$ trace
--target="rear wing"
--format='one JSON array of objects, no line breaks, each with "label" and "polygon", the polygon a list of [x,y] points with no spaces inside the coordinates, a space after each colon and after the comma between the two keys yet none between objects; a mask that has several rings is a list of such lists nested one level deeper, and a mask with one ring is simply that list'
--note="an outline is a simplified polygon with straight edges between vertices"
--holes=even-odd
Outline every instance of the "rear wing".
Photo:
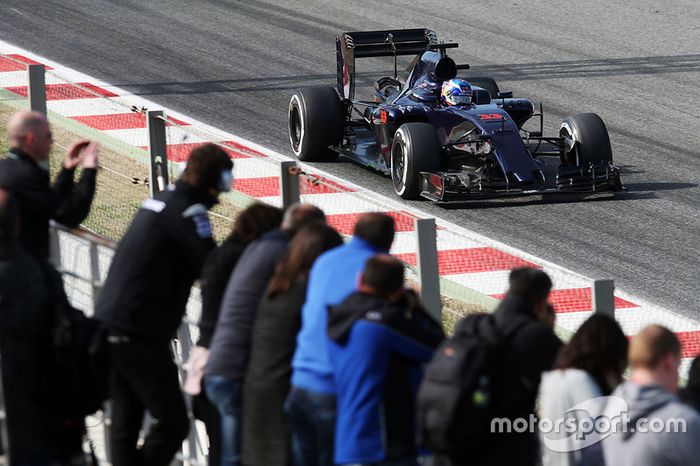
[{"label": "rear wing", "polygon": [[338,92],[342,98],[350,99],[354,98],[355,88],[355,59],[360,58],[389,56],[394,57],[396,71],[396,56],[417,55],[427,50],[442,50],[457,47],[457,43],[439,43],[435,32],[429,29],[402,29],[398,30],[364,31],[360,32],[344,32],[337,35],[336,40],[337,66],[337,84]]}]

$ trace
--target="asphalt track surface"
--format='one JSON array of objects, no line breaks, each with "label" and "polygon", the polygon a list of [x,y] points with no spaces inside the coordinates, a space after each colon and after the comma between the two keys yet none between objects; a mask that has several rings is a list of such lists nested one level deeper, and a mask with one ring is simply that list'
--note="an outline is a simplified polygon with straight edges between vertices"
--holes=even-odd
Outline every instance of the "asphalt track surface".
[{"label": "asphalt track surface", "polygon": [[[332,0],[227,1],[153,0],[84,0],[76,3],[59,0],[1,0],[0,38],[285,154],[290,154],[286,129],[286,113],[289,96],[299,86],[335,83],[334,35],[339,31],[430,26],[441,39],[458,41],[462,46],[450,54],[459,63],[471,63],[473,75],[493,75],[502,88],[544,103],[546,118],[545,133],[553,134],[564,115],[593,110],[602,116],[610,131],[616,164],[622,168],[623,180],[630,191],[613,199],[581,202],[494,201],[447,209],[416,201],[421,209],[586,275],[601,278],[614,278],[620,287],[651,302],[700,319],[700,308],[696,295],[699,282],[700,198],[700,6],[697,0],[670,0],[662,3],[643,0],[589,0],[583,3],[558,0],[498,0],[485,2]],[[394,196],[389,180],[350,163],[322,164],[324,170],[388,196]],[[360,79],[367,83],[393,68],[390,60],[379,65],[374,59]]]}]

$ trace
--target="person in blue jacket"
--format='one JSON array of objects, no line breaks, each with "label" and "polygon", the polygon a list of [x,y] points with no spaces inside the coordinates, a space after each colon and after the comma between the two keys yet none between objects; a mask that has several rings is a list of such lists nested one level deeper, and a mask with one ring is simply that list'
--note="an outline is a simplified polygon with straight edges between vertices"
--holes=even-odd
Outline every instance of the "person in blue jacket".
[{"label": "person in blue jacket", "polygon": [[367,261],[358,290],[337,306],[330,308],[328,320],[329,354],[334,369],[337,403],[334,462],[338,465],[415,466],[417,461],[415,409],[415,396],[422,373],[422,365],[430,361],[435,349],[444,338],[441,326],[424,312],[415,293],[404,288],[404,265],[390,255],[378,255]]},{"label": "person in blue jacket", "polygon": [[292,440],[292,456],[294,466],[332,466],[335,422],[335,389],[332,366],[328,357],[327,319],[328,307],[340,303],[357,288],[358,280],[367,260],[378,253],[388,253],[394,238],[394,222],[391,216],[380,213],[367,213],[360,217],[355,225],[353,237],[349,242],[325,253],[316,260],[310,272],[305,305],[302,309],[302,327],[297,338],[297,346],[293,360],[292,388],[285,404]]}]

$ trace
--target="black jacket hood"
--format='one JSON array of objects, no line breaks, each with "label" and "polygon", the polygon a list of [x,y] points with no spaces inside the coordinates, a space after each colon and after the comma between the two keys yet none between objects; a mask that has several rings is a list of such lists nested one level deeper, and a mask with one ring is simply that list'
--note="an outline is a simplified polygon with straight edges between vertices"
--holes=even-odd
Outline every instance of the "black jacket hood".
[{"label": "black jacket hood", "polygon": [[437,347],[444,338],[444,334],[441,324],[433,319],[422,306],[418,295],[410,290],[404,290],[403,296],[396,302],[392,302],[380,297],[359,292],[355,292],[338,305],[329,307],[328,326],[328,334],[331,339],[340,344],[344,344],[354,324],[359,320],[365,319],[375,323],[385,325],[413,339],[433,348]]},{"label": "black jacket hood", "polygon": [[376,312],[373,316],[373,320],[377,320],[388,313],[400,312],[401,308],[380,297],[359,292],[355,292],[338,305],[329,307],[328,326],[328,334],[330,338],[341,344],[347,337],[355,321],[365,318],[369,312]]}]

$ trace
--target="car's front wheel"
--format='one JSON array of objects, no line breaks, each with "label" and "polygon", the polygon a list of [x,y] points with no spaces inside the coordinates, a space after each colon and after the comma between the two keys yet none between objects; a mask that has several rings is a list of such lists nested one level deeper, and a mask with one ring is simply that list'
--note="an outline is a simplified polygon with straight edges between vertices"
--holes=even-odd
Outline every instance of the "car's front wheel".
[{"label": "car's front wheel", "polygon": [[612,163],[613,159],[611,146],[608,131],[602,119],[596,113],[581,113],[565,118],[560,127],[560,136],[564,142],[564,156],[563,165],[570,166],[586,166],[592,163],[597,164],[603,162],[608,162]]},{"label": "car's front wheel", "polygon": [[301,89],[295,92],[290,99],[288,118],[290,145],[294,154],[300,161],[323,161],[332,160],[338,154],[328,148],[340,143],[343,136],[345,118],[344,107],[337,93],[333,88],[325,86],[315,86]]},{"label": "car's front wheel", "polygon": [[395,192],[404,199],[417,199],[420,194],[420,172],[434,172],[439,169],[441,148],[434,127],[427,123],[413,122],[401,125],[395,133],[392,145],[391,156],[391,176]]}]

